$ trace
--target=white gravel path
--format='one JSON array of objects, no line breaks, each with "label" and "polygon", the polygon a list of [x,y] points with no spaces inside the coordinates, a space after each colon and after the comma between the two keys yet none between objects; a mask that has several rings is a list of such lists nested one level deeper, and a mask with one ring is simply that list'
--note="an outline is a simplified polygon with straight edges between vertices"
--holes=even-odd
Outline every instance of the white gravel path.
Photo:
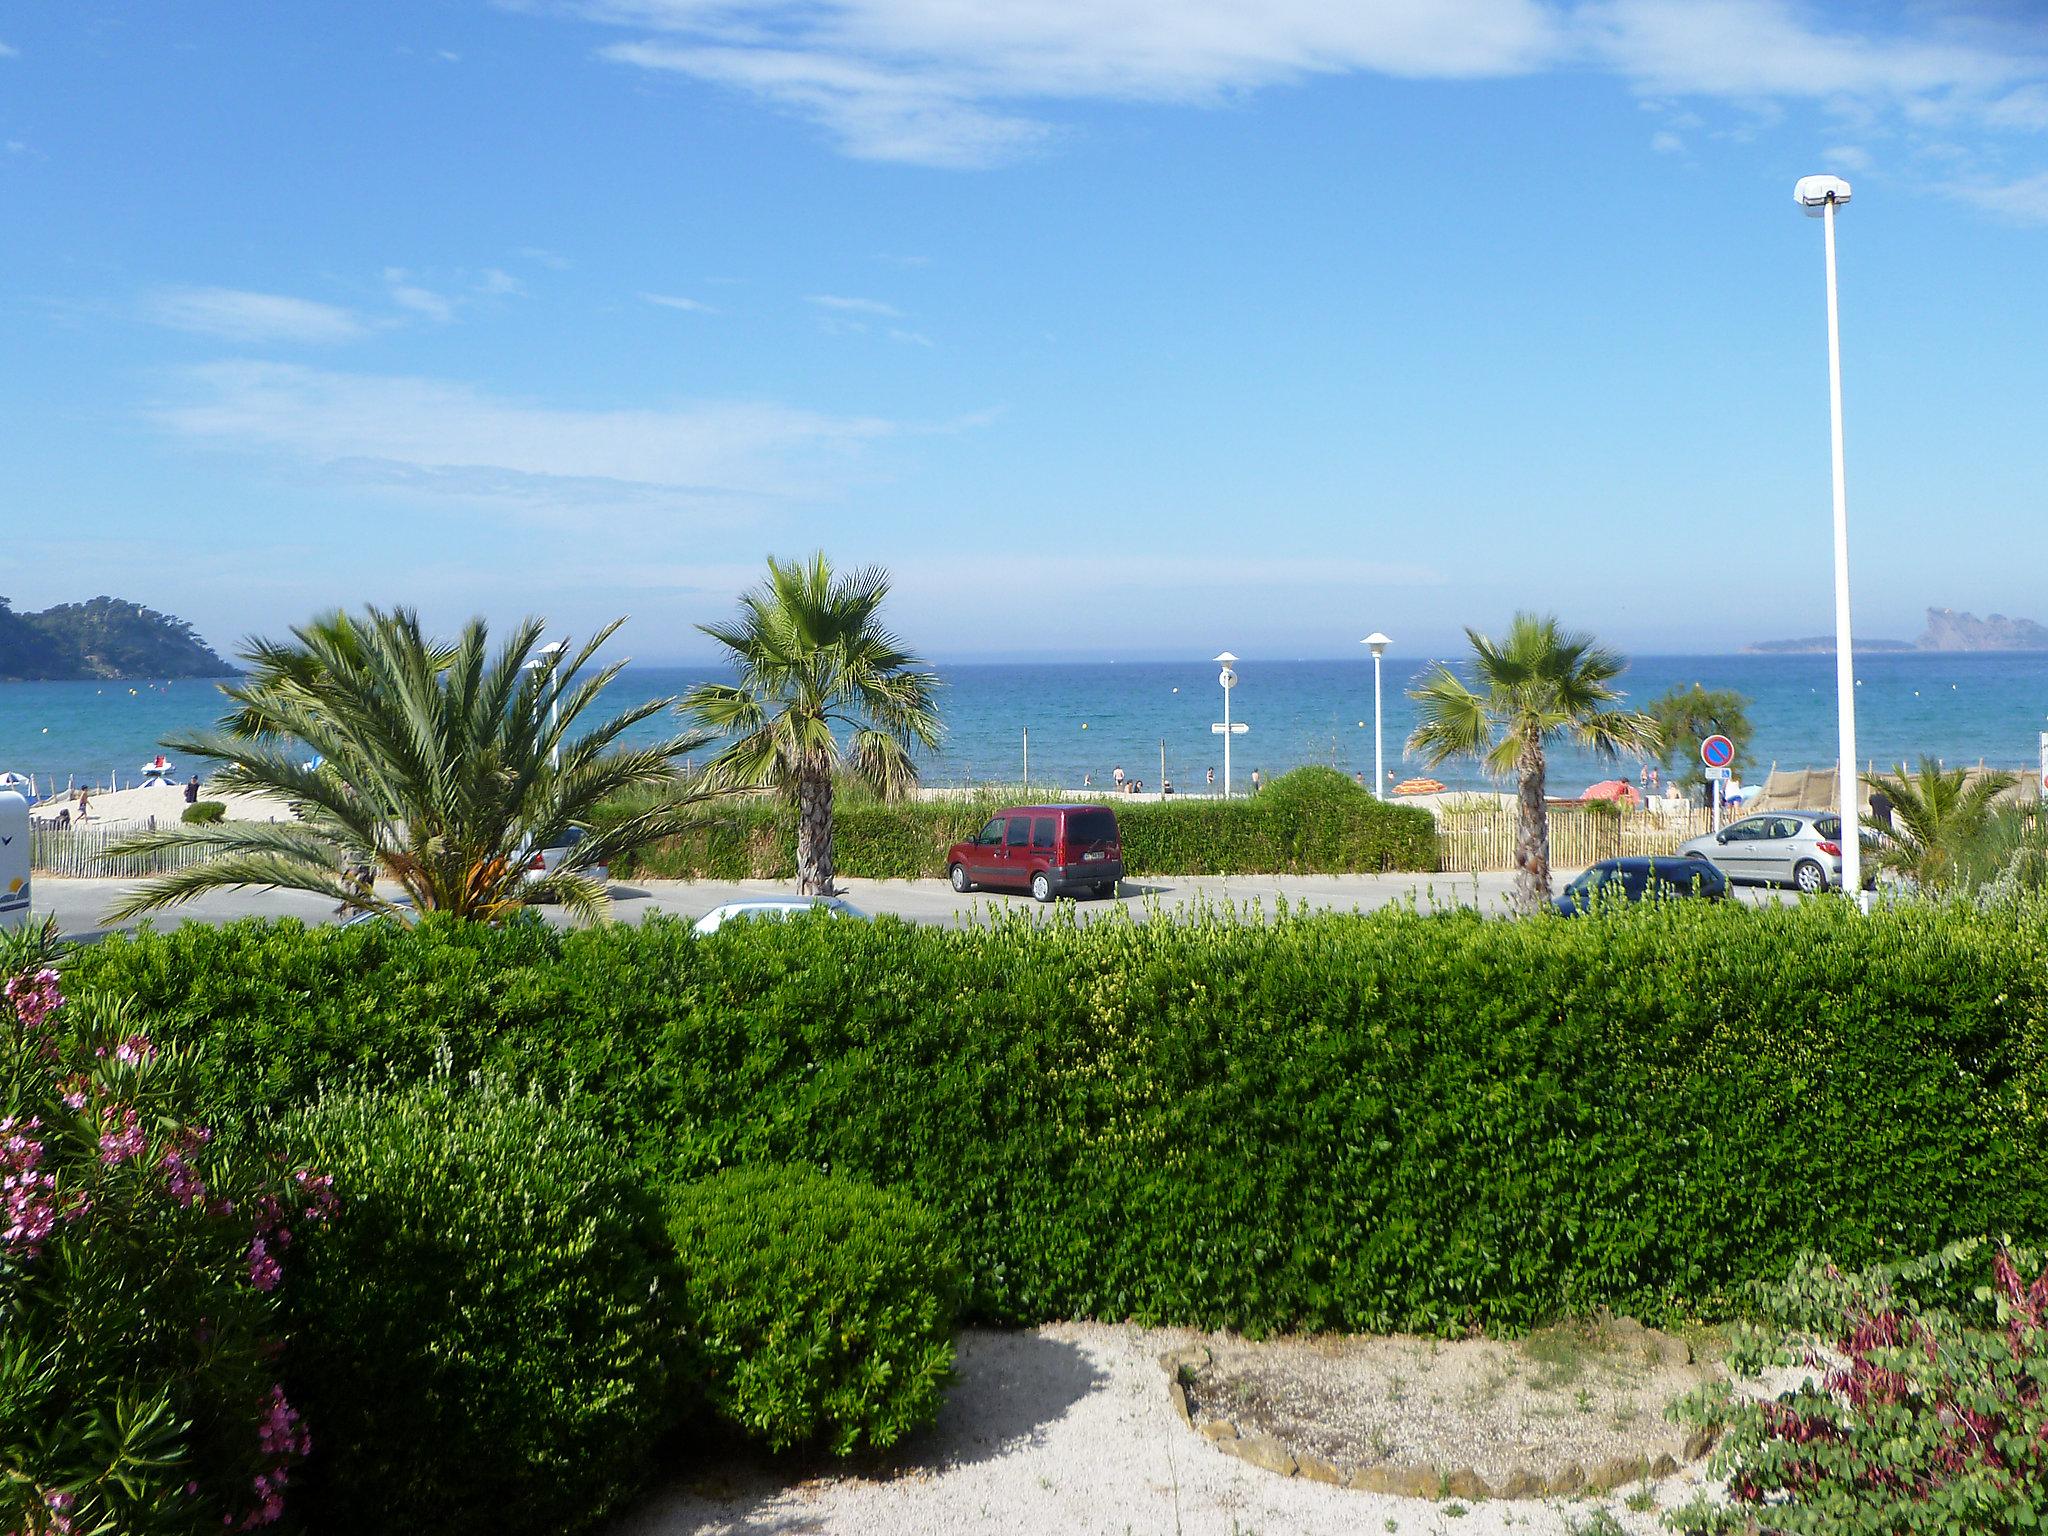
[{"label": "white gravel path", "polygon": [[[1407,1536],[1561,1536],[1587,1527],[1603,1509],[1626,1531],[1644,1536],[1661,1531],[1658,1511],[1631,1512],[1619,1498],[1480,1503],[1457,1515],[1450,1505],[1345,1490],[1259,1471],[1219,1452],[1178,1421],[1170,1407],[1158,1354],[1199,1337],[1186,1331],[1063,1323],[1025,1332],[968,1332],[961,1339],[958,1378],[938,1424],[875,1473],[849,1475],[761,1463],[698,1469],[654,1495],[616,1528],[615,1536],[1004,1536],[1021,1532],[1117,1536],[1347,1536],[1384,1532]],[[1687,1500],[1699,1487],[1696,1469],[1652,1487],[1663,1509]]]}]

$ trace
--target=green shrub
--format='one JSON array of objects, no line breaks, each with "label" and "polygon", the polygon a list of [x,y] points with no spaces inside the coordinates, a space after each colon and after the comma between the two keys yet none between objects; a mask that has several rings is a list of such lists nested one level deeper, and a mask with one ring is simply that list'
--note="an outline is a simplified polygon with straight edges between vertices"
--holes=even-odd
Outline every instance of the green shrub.
[{"label": "green shrub", "polygon": [[438,1075],[406,1092],[334,1094],[287,1118],[278,1133],[286,1147],[332,1171],[339,1206],[332,1222],[300,1244],[302,1274],[290,1297],[288,1378],[316,1433],[309,1471],[318,1529],[331,1532],[550,1533],[588,1529],[638,1485],[667,1414],[666,1320],[657,1211],[592,1133],[541,1100],[488,1083],[460,1091]]},{"label": "green shrub", "polygon": [[2006,1249],[1968,1240],[1906,1264],[1845,1273],[1823,1256],[1802,1261],[1784,1283],[1761,1288],[1762,1322],[1739,1333],[1729,1359],[1739,1375],[1757,1379],[1766,1367],[1800,1374],[1799,1386],[1775,1397],[1731,1393],[1719,1384],[1680,1406],[1679,1417],[1716,1426],[1723,1433],[1713,1468],[1728,1478],[1732,1507],[1699,1502],[1673,1516],[1687,1530],[1733,1533],[1754,1529],[1759,1515],[1783,1536],[1832,1536],[1839,1532],[1996,1536],[2039,1531],[2048,1500],[2048,1277],[2040,1255]]},{"label": "green shrub", "polygon": [[1288,915],[1283,921],[1009,922],[959,932],[893,922],[764,924],[704,945],[673,921],[558,934],[536,924],[308,931],[284,922],[106,939],[76,966],[161,1017],[160,1036],[189,1045],[216,1114],[267,1116],[353,1069],[424,1073],[438,1054],[564,1095],[657,1185],[772,1160],[826,1166],[918,1199],[960,1244],[975,1318],[1012,1323],[1088,1315],[1257,1330],[1514,1328],[1606,1303],[1648,1318],[1729,1314],[1751,1280],[1782,1275],[1803,1248],[1861,1265],[1985,1230],[2047,1238],[2048,907],[1878,910],[1827,902],[1767,909],[1675,902],[1580,922],[1501,922],[1469,914]]},{"label": "green shrub", "polygon": [[0,1529],[17,1533],[113,1531],[161,1536],[267,1525],[281,1516],[306,1435],[276,1376],[278,1255],[320,1215],[325,1184],[308,1174],[297,1181],[229,1160],[190,1116],[179,1052],[158,1050],[120,1000],[75,990],[66,1002],[56,972],[37,964],[16,973],[24,945],[0,947],[6,997],[0,1004]]},{"label": "green shrub", "polygon": [[181,814],[181,821],[185,823],[198,824],[206,824],[220,822],[225,818],[226,806],[224,802],[200,800],[185,806]]},{"label": "green shrub", "polygon": [[[1433,871],[1437,865],[1436,825],[1428,810],[1384,804],[1335,769],[1311,767],[1284,774],[1255,798],[1112,802],[1124,834],[1125,866],[1134,874],[1286,873]],[[834,822],[835,864],[842,875],[869,878],[943,878],[947,848],[975,833],[989,816],[1019,799],[985,794],[966,798],[885,803],[858,796],[838,809]],[[772,797],[757,797],[723,808],[707,827],[643,851],[626,874],[679,878],[790,878],[794,870],[794,820],[792,811]],[[605,807],[605,818],[623,818],[642,805],[625,799]]]},{"label": "green shrub", "polygon": [[798,1168],[770,1166],[731,1171],[679,1187],[669,1199],[669,1230],[678,1255],[681,1322],[711,1404],[721,1416],[777,1450],[815,1441],[839,1455],[890,1446],[935,1417],[952,1370],[954,1324],[962,1293],[956,1258],[933,1218],[914,1202],[860,1183]]}]

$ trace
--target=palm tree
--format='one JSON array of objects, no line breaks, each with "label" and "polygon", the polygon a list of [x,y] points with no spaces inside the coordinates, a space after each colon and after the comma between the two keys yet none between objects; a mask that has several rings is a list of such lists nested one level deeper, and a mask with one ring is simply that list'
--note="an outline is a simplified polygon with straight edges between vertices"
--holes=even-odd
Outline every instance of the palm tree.
[{"label": "palm tree", "polygon": [[2016,775],[1989,771],[1972,778],[1967,769],[1948,770],[1924,755],[1911,775],[1902,764],[1891,772],[1873,775],[1872,786],[1891,800],[1891,818],[1866,817],[1863,825],[1876,835],[1871,861],[1879,868],[1901,874],[1927,890],[1941,890],[1980,873],[1977,866],[1998,855],[1987,846],[1994,798],[2017,782]]},{"label": "palm tree", "polygon": [[[223,690],[232,706],[219,728],[167,744],[222,763],[212,779],[224,791],[266,794],[291,806],[295,821],[176,824],[125,840],[118,851],[139,853],[198,847],[210,858],[147,882],[115,905],[117,918],[158,910],[214,889],[257,886],[304,890],[334,899],[343,910],[380,912],[403,919],[428,910],[487,920],[535,897],[556,897],[577,917],[601,916],[607,897],[590,872],[688,824],[694,792],[595,831],[591,820],[600,803],[623,791],[671,787],[688,737],[630,749],[615,745],[623,734],[674,703],[656,699],[573,734],[623,662],[581,675],[618,624],[606,625],[579,650],[540,647],[541,621],[527,619],[493,653],[483,621],[474,619],[453,643],[431,639],[412,611],[368,609],[361,617],[334,612],[293,631],[290,642],[251,640],[243,654],[249,673]],[[526,863],[532,849],[556,847],[571,826],[586,833],[545,877],[530,879]],[[397,897],[376,891],[377,876],[399,887]]]},{"label": "palm tree", "polygon": [[1609,685],[1627,668],[1624,658],[1585,635],[1561,633],[1555,617],[1516,614],[1506,637],[1498,643],[1473,628],[1467,630],[1477,691],[1441,662],[1410,696],[1418,702],[1420,719],[1407,745],[1433,767],[1454,756],[1476,759],[1494,777],[1518,779],[1519,818],[1514,899],[1524,910],[1537,910],[1550,900],[1549,832],[1545,795],[1546,743],[1568,738],[1604,757],[1655,753],[1661,740],[1657,724],[1646,714],[1605,708],[1624,696]]},{"label": "palm tree", "polygon": [[[789,798],[797,809],[797,880],[801,895],[831,895],[834,875],[833,814],[835,776],[843,772],[890,798],[906,794],[918,780],[912,747],[936,747],[941,730],[933,697],[939,681],[881,622],[878,614],[890,588],[887,574],[876,566],[837,576],[821,552],[804,562],[769,559],[767,581],[740,596],[740,616],[733,623],[698,626],[725,649],[739,675],[736,684],[703,683],[686,692],[680,707],[695,723],[729,740],[707,768],[707,780],[718,787],[768,789]],[[843,746],[835,727],[847,731]]]}]

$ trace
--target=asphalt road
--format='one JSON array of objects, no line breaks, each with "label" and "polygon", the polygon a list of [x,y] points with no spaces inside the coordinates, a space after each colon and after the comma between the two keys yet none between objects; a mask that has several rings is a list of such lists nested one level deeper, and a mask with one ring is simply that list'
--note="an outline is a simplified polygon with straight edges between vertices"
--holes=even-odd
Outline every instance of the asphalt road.
[{"label": "asphalt road", "polygon": [[[1411,901],[1423,911],[1466,905],[1494,914],[1505,913],[1511,877],[1503,872],[1478,875],[1193,876],[1126,879],[1119,897],[1073,903],[1078,918],[1093,922],[1120,908],[1135,916],[1174,915],[1225,905],[1271,913],[1280,901],[1317,910],[1366,911]],[[1027,896],[982,891],[960,896],[943,880],[841,880],[846,899],[864,912],[957,928],[1005,909],[1043,910]],[[724,902],[752,895],[792,893],[792,884],[774,881],[649,881],[613,885],[614,916],[629,923],[658,912],[692,920]],[[160,929],[191,921],[221,923],[252,916],[297,917],[311,924],[334,920],[333,904],[295,891],[243,890],[207,894],[154,919]],[[37,917],[54,912],[64,933],[79,939],[138,926],[136,920],[110,926],[103,919],[109,904],[137,882],[108,879],[35,878],[31,905]],[[1753,904],[1797,898],[1788,893],[1738,887],[1737,899]],[[1554,884],[1559,891],[1576,871],[1559,871]],[[565,921],[558,909],[542,908],[551,922]]]}]

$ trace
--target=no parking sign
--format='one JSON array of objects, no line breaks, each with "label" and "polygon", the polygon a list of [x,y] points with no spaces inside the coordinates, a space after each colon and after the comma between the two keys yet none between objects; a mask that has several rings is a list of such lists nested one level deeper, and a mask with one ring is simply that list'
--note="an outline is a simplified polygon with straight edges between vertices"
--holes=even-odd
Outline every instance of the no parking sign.
[{"label": "no parking sign", "polygon": [[[1700,755],[1703,763],[1710,768],[1725,769],[1731,765],[1735,752],[1734,744],[1726,735],[1715,734],[1707,737],[1701,742]],[[2044,743],[2048,743],[2048,733],[2044,733]],[[2044,745],[2044,753],[2048,753],[2048,745]]]}]

